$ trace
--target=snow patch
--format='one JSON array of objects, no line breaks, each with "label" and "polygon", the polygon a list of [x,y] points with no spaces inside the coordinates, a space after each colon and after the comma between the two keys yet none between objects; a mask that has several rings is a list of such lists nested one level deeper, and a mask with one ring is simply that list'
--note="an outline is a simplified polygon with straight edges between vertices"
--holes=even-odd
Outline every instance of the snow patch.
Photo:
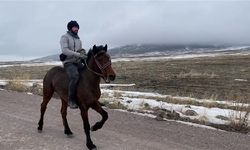
[{"label": "snow patch", "polygon": [[101,89],[102,88],[113,87],[128,87],[135,86],[135,84],[100,84]]},{"label": "snow patch", "polygon": [[40,85],[42,85],[42,80],[38,79],[33,79],[35,80],[0,80],[0,85],[4,85],[3,86],[7,84],[9,84],[7,83],[13,81],[18,82],[26,86],[30,86],[29,87],[34,85],[36,83]]},{"label": "snow patch", "polygon": [[57,66],[62,66],[62,62],[58,61],[52,61],[50,62],[34,62],[26,63],[16,64],[4,65],[0,65],[0,68],[8,67],[21,66],[31,67],[32,66],[46,66],[50,65]]},{"label": "snow patch", "polygon": [[166,60],[170,60],[187,59],[197,58],[206,57],[214,57],[230,55],[229,56],[245,55],[249,55],[249,53],[244,53],[240,52],[238,53],[227,54],[223,53],[207,53],[203,54],[205,53],[197,54],[182,54],[174,56],[158,56],[138,57],[130,56],[132,57],[116,58],[112,59],[112,62],[121,62],[125,61],[123,62],[136,61],[153,61]]},{"label": "snow patch", "polygon": [[249,80],[243,79],[233,79],[236,81],[243,82],[247,82]]},{"label": "snow patch", "polygon": [[250,106],[250,104],[240,103],[232,101],[217,101],[210,99],[199,99],[188,97],[173,96],[169,95],[163,95],[158,93],[140,92],[130,91],[112,90],[106,89],[102,89],[100,90],[104,93],[109,93],[113,95],[115,94],[113,93],[118,93],[123,96],[126,97],[148,97],[156,99],[159,98],[168,98],[175,99],[181,101],[186,101],[190,100],[191,101],[195,101],[203,103],[205,102],[208,103],[215,103],[215,102],[219,104],[225,104],[231,106]]},{"label": "snow patch", "polygon": [[[135,110],[136,111],[145,109],[145,107],[152,108],[156,108],[165,109],[171,111],[175,111],[181,115],[182,116],[187,117],[191,119],[195,119],[203,121],[210,123],[219,124],[229,124],[231,119],[243,118],[243,116],[247,113],[243,111],[238,111],[229,109],[215,108],[209,108],[202,106],[189,105],[188,104],[189,108],[187,108],[187,105],[181,104],[175,104],[161,101],[157,100],[157,97],[163,98],[167,96],[156,93],[136,92],[128,91],[112,90],[102,89],[102,93],[106,94],[110,98],[109,100],[114,101],[118,101],[126,107],[131,110]],[[188,116],[183,113],[188,109],[190,109],[196,112],[199,115],[193,116]],[[216,117],[220,115],[230,119],[228,120],[222,120]],[[249,104],[245,104],[239,103],[238,102],[239,106],[249,106]],[[233,103],[229,102],[224,102],[222,103],[230,105]],[[250,124],[250,116],[248,116],[248,124]],[[105,101],[109,99],[105,96]],[[120,97],[115,97],[115,95],[117,95]],[[182,98],[186,100],[187,97]],[[141,97],[137,96],[142,96],[142,99]],[[180,98],[182,97],[177,97]]]}]

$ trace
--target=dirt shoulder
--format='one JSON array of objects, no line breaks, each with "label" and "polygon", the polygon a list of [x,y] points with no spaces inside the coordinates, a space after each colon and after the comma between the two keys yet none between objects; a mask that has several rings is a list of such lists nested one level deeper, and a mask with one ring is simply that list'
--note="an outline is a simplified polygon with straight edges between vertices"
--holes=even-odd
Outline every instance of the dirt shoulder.
[{"label": "dirt shoulder", "polygon": [[[191,126],[171,121],[156,121],[155,119],[136,115],[125,112],[121,112],[108,109],[109,119],[101,130],[92,133],[92,138],[94,142],[100,150],[170,150],[175,149],[182,150],[221,149],[231,150],[229,149],[247,150],[250,145],[250,135],[244,134],[226,132]],[[60,150],[58,149],[75,150],[86,149],[85,144],[85,137],[79,110],[68,110],[68,116],[69,124],[75,136],[72,138],[66,138],[63,133],[63,127],[61,119],[60,110],[61,105],[60,100],[54,99],[49,103],[45,118],[44,133],[37,133],[37,122],[39,118],[39,110],[42,97],[33,95],[29,95],[22,93],[4,91],[0,91],[0,116],[1,120],[0,125],[0,149],[3,150],[33,150]],[[92,124],[101,118],[98,114],[91,110],[89,113],[91,122]]]}]

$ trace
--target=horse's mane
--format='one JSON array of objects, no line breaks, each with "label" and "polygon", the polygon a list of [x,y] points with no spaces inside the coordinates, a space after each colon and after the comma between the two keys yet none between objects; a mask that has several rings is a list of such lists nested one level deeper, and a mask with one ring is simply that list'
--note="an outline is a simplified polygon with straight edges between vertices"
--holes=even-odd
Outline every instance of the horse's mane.
[{"label": "horse's mane", "polygon": [[93,55],[95,55],[101,51],[103,51],[103,47],[104,48],[101,44],[101,46],[96,46],[95,50],[94,48],[89,50],[87,54],[87,63]]},{"label": "horse's mane", "polygon": [[92,55],[93,51],[94,50],[90,49],[87,54],[87,63],[89,61]]}]

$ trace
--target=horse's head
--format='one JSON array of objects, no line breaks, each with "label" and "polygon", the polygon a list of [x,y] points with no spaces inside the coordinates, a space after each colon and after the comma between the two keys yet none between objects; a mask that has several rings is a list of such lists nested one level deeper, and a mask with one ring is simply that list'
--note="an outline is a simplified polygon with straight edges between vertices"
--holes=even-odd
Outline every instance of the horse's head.
[{"label": "horse's head", "polygon": [[88,58],[87,62],[91,61],[91,58],[93,58],[93,70],[97,72],[104,80],[106,83],[110,83],[110,81],[114,81],[116,76],[116,75],[111,65],[111,58],[109,54],[107,52],[107,45],[103,46],[98,46],[94,45],[92,49],[88,52]]}]

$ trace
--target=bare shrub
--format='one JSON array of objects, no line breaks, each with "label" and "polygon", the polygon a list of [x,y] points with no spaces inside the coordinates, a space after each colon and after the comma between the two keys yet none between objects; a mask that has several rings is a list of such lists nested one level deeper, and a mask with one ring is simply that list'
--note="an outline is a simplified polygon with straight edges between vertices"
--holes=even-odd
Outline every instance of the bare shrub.
[{"label": "bare shrub", "polygon": [[247,131],[249,131],[250,129],[248,126],[248,121],[250,110],[250,106],[244,102],[246,102],[246,97],[242,96],[238,93],[235,93],[233,99],[234,97],[234,101],[240,101],[241,104],[240,105],[236,103],[234,105],[235,111],[232,111],[232,112],[229,117],[229,121],[230,121],[229,125],[232,129],[233,130],[242,132]]},{"label": "bare shrub", "polygon": [[10,79],[6,85],[5,89],[6,87],[6,89],[20,92],[27,92],[29,88],[28,86],[23,83],[23,80],[28,80],[30,79],[30,75],[28,74],[24,74],[26,73],[21,74],[17,73],[18,72],[14,69],[12,73],[9,76]]},{"label": "bare shrub", "polygon": [[123,104],[118,101],[119,102],[114,102],[106,103],[106,106],[111,109],[127,109]]},{"label": "bare shrub", "polygon": [[122,97],[122,93],[118,91],[114,91],[114,96],[115,98],[119,98]]},{"label": "bare shrub", "polygon": [[42,85],[38,84],[39,83],[35,83],[30,87],[29,88],[29,92],[33,93],[33,94],[42,96],[43,94],[43,89]]},{"label": "bare shrub", "polygon": [[21,80],[11,80],[10,82],[9,80],[5,87],[6,89],[20,92],[27,92],[29,88],[29,87],[25,85],[21,82],[19,81]]},{"label": "bare shrub", "polygon": [[201,116],[198,118],[199,124],[204,124],[204,125],[208,123],[208,118],[204,115],[202,116]]},{"label": "bare shrub", "polygon": [[101,94],[101,100],[104,99],[109,98],[109,93],[103,92]]},{"label": "bare shrub", "polygon": [[150,109],[151,108],[149,104],[148,103],[144,103],[144,109]]},{"label": "bare shrub", "polygon": [[244,132],[250,130],[248,126],[248,121],[249,113],[250,113],[249,111],[245,112],[239,111],[235,111],[235,113],[231,114],[229,118],[230,120],[228,121],[230,121],[229,125],[232,129],[233,130],[241,132]]}]

